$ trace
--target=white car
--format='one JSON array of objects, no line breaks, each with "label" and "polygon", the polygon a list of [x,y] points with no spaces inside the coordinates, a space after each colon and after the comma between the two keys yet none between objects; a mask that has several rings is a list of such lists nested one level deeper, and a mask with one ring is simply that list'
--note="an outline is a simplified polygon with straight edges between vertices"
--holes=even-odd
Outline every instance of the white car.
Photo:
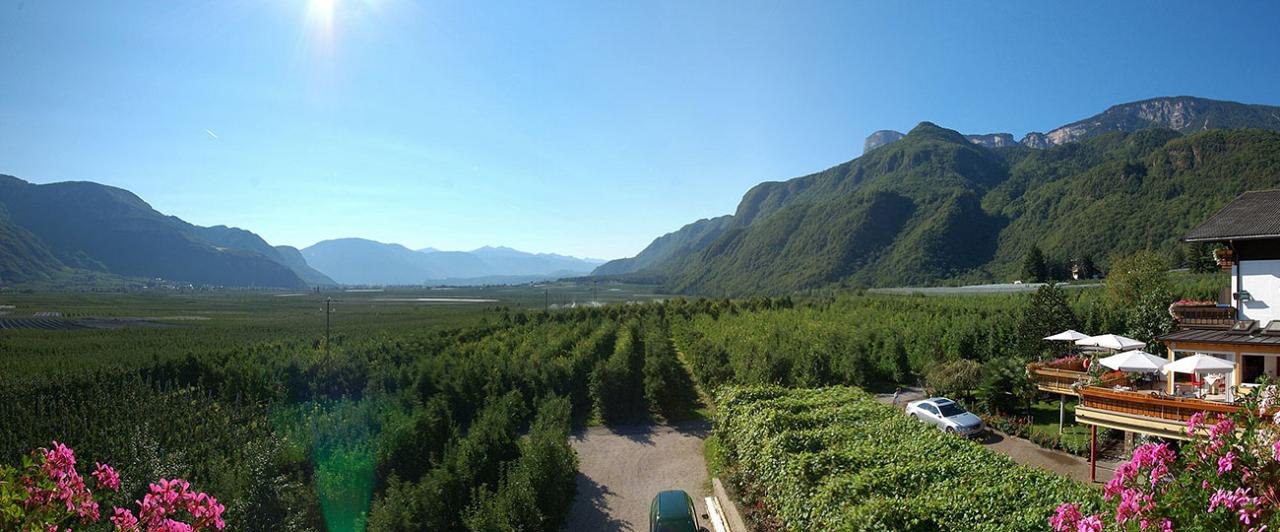
[{"label": "white car", "polygon": [[911,402],[906,405],[906,414],[918,421],[934,425],[944,432],[970,437],[980,435],[984,429],[984,424],[979,417],[966,411],[955,402],[949,399],[940,397],[935,397]]}]

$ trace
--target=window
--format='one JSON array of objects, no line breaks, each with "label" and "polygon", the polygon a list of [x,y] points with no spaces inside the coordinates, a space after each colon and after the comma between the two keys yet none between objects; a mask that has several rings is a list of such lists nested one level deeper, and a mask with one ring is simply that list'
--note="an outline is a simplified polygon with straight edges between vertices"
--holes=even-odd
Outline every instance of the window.
[{"label": "window", "polygon": [[922,408],[927,412],[936,415],[940,414],[939,413],[938,409],[931,404],[925,403]]},{"label": "window", "polygon": [[965,410],[955,403],[947,403],[940,405],[940,409],[942,417],[951,417],[965,413]]}]

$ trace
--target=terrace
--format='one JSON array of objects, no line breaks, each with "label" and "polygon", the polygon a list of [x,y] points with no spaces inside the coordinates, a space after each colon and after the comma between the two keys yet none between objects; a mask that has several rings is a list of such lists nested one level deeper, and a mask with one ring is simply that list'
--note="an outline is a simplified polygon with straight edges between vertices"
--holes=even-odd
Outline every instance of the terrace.
[{"label": "terrace", "polygon": [[1153,390],[1138,391],[1117,389],[1098,386],[1079,387],[1080,404],[1076,407],[1076,420],[1080,423],[1167,438],[1186,440],[1190,439],[1185,429],[1192,415],[1199,412],[1230,414],[1241,407],[1214,396],[1210,399],[1176,396]]},{"label": "terrace", "polygon": [[[1079,356],[1072,356],[1048,362],[1033,362],[1026,365],[1029,377],[1041,391],[1063,395],[1078,396],[1077,388],[1083,383],[1089,382],[1090,374],[1084,370],[1089,358]],[[1098,384],[1106,387],[1123,386],[1129,384],[1127,377],[1121,372],[1109,372],[1102,375]]]}]

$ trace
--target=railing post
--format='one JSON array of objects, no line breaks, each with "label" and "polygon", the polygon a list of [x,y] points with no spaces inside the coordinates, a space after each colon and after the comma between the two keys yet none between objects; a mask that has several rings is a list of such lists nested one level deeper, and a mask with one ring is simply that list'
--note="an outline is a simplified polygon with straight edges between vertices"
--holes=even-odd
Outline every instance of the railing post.
[{"label": "railing post", "polygon": [[1096,445],[1097,425],[1091,425],[1090,454],[1090,482],[1096,482]]},{"label": "railing post", "polygon": [[1060,395],[1060,411],[1058,433],[1060,436],[1063,432],[1065,417],[1065,395]]}]

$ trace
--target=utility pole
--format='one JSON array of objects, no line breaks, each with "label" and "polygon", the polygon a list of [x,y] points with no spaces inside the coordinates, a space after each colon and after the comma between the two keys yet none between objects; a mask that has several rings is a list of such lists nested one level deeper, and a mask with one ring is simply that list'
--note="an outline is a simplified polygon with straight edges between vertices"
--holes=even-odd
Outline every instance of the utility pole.
[{"label": "utility pole", "polygon": [[549,289],[544,287],[544,313],[549,311]]},{"label": "utility pole", "polygon": [[332,297],[327,297],[325,301],[325,314],[326,318],[325,339],[325,353],[327,356],[329,352],[330,334],[330,318]]}]

